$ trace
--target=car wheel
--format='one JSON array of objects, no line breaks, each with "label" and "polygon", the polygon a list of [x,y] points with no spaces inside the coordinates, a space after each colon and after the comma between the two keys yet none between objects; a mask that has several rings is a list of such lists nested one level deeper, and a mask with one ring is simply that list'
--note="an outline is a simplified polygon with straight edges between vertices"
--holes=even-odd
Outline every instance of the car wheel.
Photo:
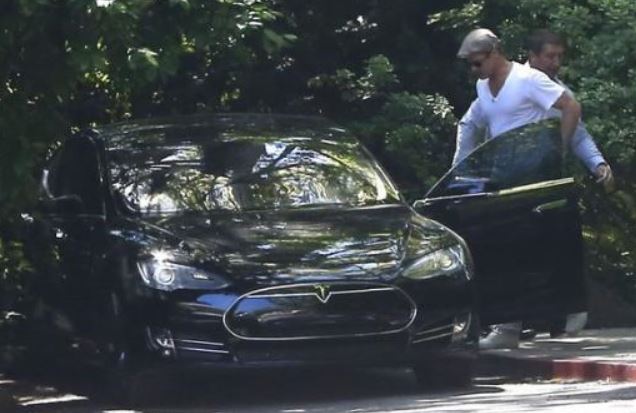
[{"label": "car wheel", "polygon": [[469,358],[445,356],[446,357],[433,358],[421,361],[414,366],[414,372],[419,385],[424,388],[461,388],[468,387],[472,384],[474,365],[473,360]]},{"label": "car wheel", "polygon": [[119,404],[131,406],[145,406],[155,404],[165,392],[163,388],[164,381],[162,375],[144,369],[139,366],[129,340],[130,333],[125,309],[119,296],[114,292],[110,294],[107,314],[104,321],[104,330],[103,349],[107,397]]}]

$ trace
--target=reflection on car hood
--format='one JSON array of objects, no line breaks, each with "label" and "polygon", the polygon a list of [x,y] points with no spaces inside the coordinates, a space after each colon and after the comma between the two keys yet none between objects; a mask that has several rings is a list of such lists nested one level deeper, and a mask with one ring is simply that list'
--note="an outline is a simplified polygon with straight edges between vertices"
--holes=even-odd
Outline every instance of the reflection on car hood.
[{"label": "reflection on car hood", "polygon": [[416,214],[406,206],[400,205],[383,206],[351,209],[323,208],[300,210],[253,212],[207,216],[195,215],[176,216],[152,219],[149,223],[168,231],[173,236],[183,241],[190,253],[200,265],[210,265],[237,281],[262,284],[336,280],[368,280],[385,281],[396,277],[407,255],[422,253],[436,248],[434,244],[447,240],[450,235],[443,227]]}]

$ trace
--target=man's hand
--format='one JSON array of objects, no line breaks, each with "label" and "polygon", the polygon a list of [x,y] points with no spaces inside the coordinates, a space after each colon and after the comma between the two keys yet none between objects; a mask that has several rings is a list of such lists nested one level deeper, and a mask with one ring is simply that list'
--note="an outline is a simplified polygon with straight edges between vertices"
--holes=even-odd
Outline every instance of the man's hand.
[{"label": "man's hand", "polygon": [[600,163],[597,167],[594,173],[596,177],[596,182],[602,184],[604,188],[607,192],[613,192],[615,184],[612,171],[609,165],[604,163]]}]

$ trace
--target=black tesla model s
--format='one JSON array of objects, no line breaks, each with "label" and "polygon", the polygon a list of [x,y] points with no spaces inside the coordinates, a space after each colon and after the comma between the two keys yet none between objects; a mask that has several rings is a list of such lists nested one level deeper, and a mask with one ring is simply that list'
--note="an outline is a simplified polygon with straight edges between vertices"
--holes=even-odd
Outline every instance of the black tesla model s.
[{"label": "black tesla model s", "polygon": [[[322,118],[247,114],[223,114],[119,123],[70,138],[55,152],[44,172],[40,239],[51,239],[59,256],[60,268],[40,276],[38,315],[60,331],[73,348],[90,348],[104,363],[127,373],[157,366],[229,367],[348,364],[413,366],[419,379],[432,383],[469,383],[481,316],[487,323],[564,312],[579,304],[572,289],[563,292],[564,269],[575,282],[580,236],[571,179],[558,177],[551,144],[542,144],[543,152],[528,149],[538,140],[535,133],[524,133],[484,145],[450,172],[423,198],[409,207],[380,165],[348,132]],[[503,165],[514,158],[528,161],[515,169]],[[474,253],[475,264],[463,238],[437,221],[443,222],[465,237]]]}]

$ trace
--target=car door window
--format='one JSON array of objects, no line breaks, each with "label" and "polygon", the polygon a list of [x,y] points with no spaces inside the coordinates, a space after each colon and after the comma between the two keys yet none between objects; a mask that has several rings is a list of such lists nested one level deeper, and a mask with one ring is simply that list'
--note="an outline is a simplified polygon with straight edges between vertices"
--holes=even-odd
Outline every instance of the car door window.
[{"label": "car door window", "polygon": [[480,146],[448,172],[429,192],[426,197],[430,198],[474,194],[502,190],[548,180],[558,179],[562,177],[561,156],[560,147],[561,141],[558,123],[552,120],[526,126],[506,133],[488,141]]},{"label": "car door window", "polygon": [[101,184],[96,146],[91,141],[84,139],[74,139],[67,142],[52,159],[47,170],[46,187],[50,195],[54,197],[71,196],[77,196],[82,202],[86,213],[100,215],[104,214],[104,202]]}]

